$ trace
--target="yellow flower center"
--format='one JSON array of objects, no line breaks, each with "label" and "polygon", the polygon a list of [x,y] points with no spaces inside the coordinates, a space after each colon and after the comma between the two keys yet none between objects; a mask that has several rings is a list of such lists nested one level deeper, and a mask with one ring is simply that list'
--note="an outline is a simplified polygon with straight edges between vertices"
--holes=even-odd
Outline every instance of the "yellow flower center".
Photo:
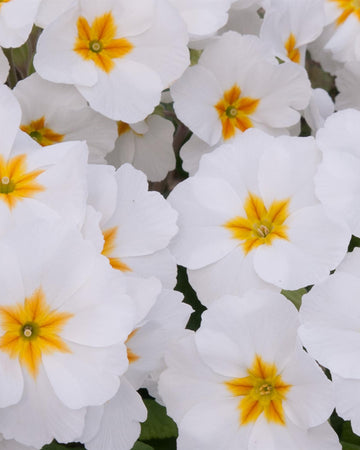
[{"label": "yellow flower center", "polygon": [[28,134],[36,141],[41,145],[44,146],[52,145],[63,141],[64,136],[63,134],[59,134],[52,130],[52,129],[45,126],[45,118],[44,116],[36,120],[32,121],[27,125],[21,125],[20,129]]},{"label": "yellow flower center", "polygon": [[104,243],[102,254],[108,258],[110,263],[113,268],[121,271],[126,272],[132,271],[132,269],[124,263],[122,262],[120,258],[112,256],[116,247],[116,238],[118,230],[118,226],[116,226],[103,231]]},{"label": "yellow flower center", "polygon": [[285,48],[287,52],[287,57],[292,61],[296,63],[300,63],[300,52],[298,48],[296,46],[296,39],[293,33],[290,33],[290,34],[285,44]]},{"label": "yellow flower center", "polygon": [[0,314],[1,326],[4,331],[4,333],[0,339],[0,350],[9,354],[10,358],[18,358],[21,365],[25,367],[35,379],[41,362],[42,354],[50,354],[56,352],[70,353],[70,350],[66,344],[59,335],[66,323],[74,315],[66,312],[58,312],[52,309],[47,303],[43,291],[39,287],[30,298],[25,298],[24,303],[6,307],[0,307]]},{"label": "yellow flower center", "polygon": [[251,367],[247,369],[248,376],[240,378],[233,379],[225,383],[228,390],[236,397],[242,397],[239,403],[240,417],[240,422],[242,426],[256,421],[261,414],[263,413],[268,422],[272,422],[281,425],[285,425],[285,416],[283,408],[283,401],[286,400],[286,395],[292,386],[284,382],[275,364],[271,364],[264,362],[260,356],[256,355]]},{"label": "yellow flower center", "polygon": [[284,239],[288,239],[287,234],[287,229],[286,220],[289,215],[288,209],[290,200],[273,201],[268,210],[261,198],[251,193],[250,193],[245,201],[244,206],[246,217],[242,217],[238,216],[226,222],[223,226],[231,231],[233,238],[240,240],[245,254],[249,253],[252,249],[264,244],[271,245],[273,240],[279,238]]},{"label": "yellow flower center", "polygon": [[221,100],[214,106],[217,111],[222,124],[222,135],[224,140],[232,138],[235,134],[237,129],[243,132],[247,129],[253,127],[252,121],[250,120],[249,116],[256,111],[260,100],[249,97],[241,97],[241,89],[236,84],[231,88],[225,92]]},{"label": "yellow flower center", "polygon": [[29,172],[27,171],[26,154],[20,154],[6,161],[2,155],[0,155],[0,199],[6,203],[11,210],[14,207],[17,201],[21,201],[25,198],[32,198],[36,194],[45,190],[45,188],[34,180],[45,170],[34,170]]},{"label": "yellow flower center", "polygon": [[124,38],[115,38],[117,30],[114,18],[111,11],[95,18],[91,27],[85,17],[81,16],[78,18],[77,25],[78,34],[73,49],[76,52],[84,59],[94,61],[95,65],[107,73],[111,72],[115,65],[113,59],[120,58],[132,51],[134,45]]},{"label": "yellow flower center", "polygon": [[340,25],[345,22],[348,17],[352,14],[354,14],[356,18],[360,21],[360,0],[330,0],[328,1],[335,2],[337,5],[342,11],[341,15],[337,18],[336,25]]}]

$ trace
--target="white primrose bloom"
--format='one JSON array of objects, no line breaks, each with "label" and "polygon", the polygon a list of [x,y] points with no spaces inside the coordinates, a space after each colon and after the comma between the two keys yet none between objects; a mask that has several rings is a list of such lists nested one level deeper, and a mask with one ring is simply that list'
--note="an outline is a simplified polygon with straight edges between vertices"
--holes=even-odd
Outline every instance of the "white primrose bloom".
[{"label": "white primrose bloom", "polygon": [[166,355],[167,368],[160,377],[159,390],[169,413],[179,427],[178,450],[187,450],[194,447],[198,450],[234,450],[238,449],[259,450],[320,450],[340,450],[341,446],[334,431],[326,421],[334,409],[333,387],[315,361],[303,350],[297,337],[298,314],[294,306],[280,295],[267,291],[250,291],[242,297],[226,296],[213,303],[203,314],[201,328],[178,342]]},{"label": "white primrose bloom", "polygon": [[[93,242],[99,252],[108,258],[112,267],[127,274],[144,277],[155,276],[161,281],[164,287],[171,289],[175,286],[177,269],[175,261],[167,248],[171,239],[176,233],[178,229],[176,225],[177,213],[158,192],[149,192],[146,176],[141,172],[135,169],[129,164],[124,164],[115,172],[114,167],[107,165],[88,165],[89,193],[88,203],[97,211],[102,214],[96,218],[96,213],[89,213],[83,226],[83,233],[85,237]],[[99,226],[94,222],[99,221]]]},{"label": "white primrose bloom", "polygon": [[78,226],[83,222],[85,214],[87,193],[86,166],[88,151],[85,142],[66,142],[43,148],[26,134],[19,130],[21,115],[20,107],[12,92],[7,86],[3,85],[0,89],[0,213],[0,230],[9,225],[10,221],[21,222],[26,217],[60,216]]},{"label": "white primrose bloom", "polygon": [[275,138],[257,130],[249,130],[229,143],[202,157],[199,170],[194,176],[178,184],[167,199],[179,213],[179,232],[173,240],[170,247],[178,263],[188,268],[189,279],[200,299],[206,305],[221,295],[228,294],[241,294],[251,287],[264,286],[264,282],[271,283],[281,288],[292,290],[315,283],[327,277],[328,273],[339,264],[345,255],[351,234],[346,224],[336,217],[328,216],[315,195],[314,176],[321,156],[312,137],[304,138],[284,136]]},{"label": "white primrose bloom", "polygon": [[336,407],[338,414],[346,420],[351,420],[352,426],[355,433],[360,434],[360,366],[358,357],[360,346],[359,328],[360,324],[360,310],[358,296],[360,285],[360,249],[355,248],[353,252],[348,254],[343,263],[337,268],[336,272],[323,282],[313,287],[309,293],[304,296],[300,312],[300,317],[302,324],[299,330],[299,334],[304,345],[311,356],[331,371],[334,382],[336,395]]},{"label": "white primrose bloom", "polygon": [[5,48],[21,46],[27,39],[33,27],[39,5],[42,0],[2,0],[0,3],[0,46]]},{"label": "white primrose bloom", "polygon": [[14,228],[1,239],[0,302],[0,356],[1,362],[0,429],[6,439],[15,439],[21,443],[39,448],[55,438],[60,442],[76,441],[83,431],[86,406],[100,405],[114,396],[119,388],[119,376],[124,373],[128,365],[125,341],[134,325],[134,305],[126,290],[127,284],[121,275],[111,269],[104,258],[98,254],[92,245],[84,240],[78,231],[64,225],[62,221],[36,220]]},{"label": "white primrose bloom", "polygon": [[324,0],[327,22],[328,26],[326,30],[327,41],[324,50],[330,51],[335,61],[344,62],[355,60],[360,60],[360,5],[358,0]]},{"label": "white primrose bloom", "polygon": [[79,0],[75,6],[60,16],[45,28],[38,41],[37,52],[34,59],[34,65],[40,76],[50,81],[60,83],[73,84],[89,103],[93,109],[112,119],[132,123],[142,120],[153,111],[154,107],[159,103],[161,91],[166,88],[181,75],[189,64],[188,39],[185,25],[176,10],[165,0],[91,0]]},{"label": "white primrose bloom", "polygon": [[0,83],[5,83],[7,79],[9,73],[10,67],[9,63],[1,48],[0,49]]},{"label": "white primrose bloom", "polygon": [[260,32],[260,38],[271,45],[274,55],[285,61],[292,61],[300,64],[304,66],[306,49],[307,44],[315,40],[321,33],[325,25],[324,0],[273,0],[271,6],[266,12]]},{"label": "white primrose bloom", "polygon": [[353,235],[360,236],[360,181],[358,176],[360,168],[360,151],[359,147],[360,131],[360,111],[352,109],[346,109],[338,112],[330,116],[326,121],[323,128],[318,131],[316,137],[317,144],[322,151],[323,156],[315,179],[316,193],[318,197],[327,209],[332,217],[341,217],[349,226]]},{"label": "white primrose bloom", "polygon": [[312,94],[309,105],[305,110],[303,115],[307,123],[310,127],[314,136],[317,130],[323,127],[326,119],[332,114],[334,114],[335,106],[329,94],[325,90],[320,88],[315,88],[317,89],[312,89]]},{"label": "white primrose bloom", "polygon": [[305,70],[300,66],[290,63],[279,64],[265,45],[255,36],[242,36],[235,32],[228,32],[204,49],[197,65],[189,68],[184,74],[171,88],[171,93],[174,99],[174,108],[177,115],[199,138],[212,145],[229,139],[251,127],[260,128],[272,134],[286,133],[286,128],[297,123],[301,117],[297,110],[307,107],[312,90]]},{"label": "white primrose bloom", "polygon": [[144,172],[150,181],[160,181],[164,179],[169,171],[174,170],[176,165],[176,160],[172,144],[173,140],[174,127],[171,121],[165,119],[157,115],[151,115],[144,121],[139,122],[135,124],[129,124],[122,122],[118,122],[118,137],[115,143],[115,148],[106,158],[108,162],[116,167],[119,167],[126,162],[131,163],[135,168]]},{"label": "white primrose bloom", "polygon": [[354,108],[360,110],[360,92],[359,88],[360,78],[360,61],[352,61],[346,63],[343,67],[336,72],[336,86],[339,92],[335,99],[336,110],[340,110],[350,108]]},{"label": "white primrose bloom", "polygon": [[86,140],[89,150],[89,163],[105,163],[105,155],[112,150],[117,136],[116,122],[111,120],[92,110],[84,99],[73,86],[54,83],[42,79],[35,73],[25,79],[18,82],[13,91],[21,106],[22,114],[20,129],[28,134],[42,146],[46,146],[65,141]]},{"label": "white primrose bloom", "polygon": [[[143,384],[145,378],[155,371],[163,369],[163,358],[165,350],[182,336],[191,311],[189,306],[181,302],[183,296],[179,292],[164,290],[157,298],[153,304],[144,303],[144,299],[138,295],[136,325],[126,342],[129,362],[129,367],[127,371],[122,377],[119,391],[114,398],[101,407],[90,407],[86,417],[85,433],[81,440],[88,450],[130,450],[140,433],[140,423],[146,419],[146,410],[140,396],[136,392]],[[99,424],[97,418],[101,416]]]}]

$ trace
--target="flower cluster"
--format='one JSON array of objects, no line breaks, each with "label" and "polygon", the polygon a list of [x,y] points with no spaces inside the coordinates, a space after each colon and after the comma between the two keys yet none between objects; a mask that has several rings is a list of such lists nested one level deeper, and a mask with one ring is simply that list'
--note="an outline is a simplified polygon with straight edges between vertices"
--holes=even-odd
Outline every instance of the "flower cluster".
[{"label": "flower cluster", "polygon": [[[181,450],[340,450],[342,443],[360,449],[360,301],[360,232],[360,0],[65,0],[0,0],[0,450],[66,449],[75,444],[89,450],[156,450],[159,439],[168,439]],[[162,411],[162,419],[152,419],[150,404]]]}]

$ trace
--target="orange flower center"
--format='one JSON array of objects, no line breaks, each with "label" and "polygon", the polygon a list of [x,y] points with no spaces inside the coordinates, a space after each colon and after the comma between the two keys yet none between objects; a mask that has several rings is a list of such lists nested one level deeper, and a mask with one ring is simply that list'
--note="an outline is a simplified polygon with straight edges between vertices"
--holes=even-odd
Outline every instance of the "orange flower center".
[{"label": "orange flower center", "polygon": [[29,172],[27,171],[26,154],[20,154],[6,161],[2,155],[0,155],[0,199],[6,203],[11,210],[16,205],[17,201],[21,201],[25,198],[32,198],[36,194],[45,190],[43,186],[36,182],[36,178],[45,170],[34,170]]},{"label": "orange flower center", "polygon": [[66,312],[58,312],[52,309],[47,303],[43,291],[39,287],[30,298],[25,298],[24,304],[17,304],[13,306],[4,307],[0,307],[0,315],[1,325],[4,333],[0,339],[0,350],[9,354],[10,358],[18,358],[21,365],[25,366],[31,375],[36,378],[39,368],[41,362],[42,354],[50,354],[56,352],[70,353],[71,351],[59,335],[66,323],[74,315]]},{"label": "orange flower center", "polygon": [[96,66],[107,73],[110,73],[115,66],[114,59],[123,57],[133,50],[133,45],[126,38],[116,38],[117,29],[114,18],[111,12],[108,12],[95,18],[91,27],[85,17],[80,16],[77,21],[77,26],[78,34],[73,49],[76,52],[85,60],[92,60]]},{"label": "orange flower center", "polygon": [[63,141],[64,136],[63,134],[59,134],[52,130],[52,129],[45,126],[45,118],[44,116],[36,120],[31,121],[28,125],[21,125],[20,129],[28,134],[36,141],[41,145],[44,146],[52,145]]},{"label": "orange flower center", "polygon": [[274,201],[270,206],[268,210],[261,198],[251,193],[250,193],[245,201],[244,206],[246,217],[242,217],[238,216],[225,223],[224,227],[230,230],[233,238],[240,240],[245,254],[249,253],[253,249],[264,244],[271,245],[274,239],[280,238],[283,239],[288,239],[287,234],[287,229],[286,220],[289,215],[288,209],[290,201],[288,200]]},{"label": "orange flower center", "polygon": [[222,99],[214,106],[217,111],[222,124],[222,135],[224,140],[232,138],[235,134],[237,129],[243,132],[247,129],[253,127],[252,121],[250,120],[249,116],[255,112],[260,101],[259,99],[254,99],[250,97],[241,97],[241,89],[235,84],[234,86],[225,92]]},{"label": "orange flower center", "polygon": [[226,387],[235,397],[242,397],[239,403],[238,407],[240,411],[240,422],[242,426],[256,421],[261,414],[263,413],[268,422],[272,422],[281,425],[285,425],[285,416],[283,408],[283,401],[286,400],[286,395],[292,386],[284,382],[275,364],[271,364],[264,362],[260,356],[256,355],[253,362],[252,367],[247,370],[248,376],[240,378],[233,379],[225,383]]}]

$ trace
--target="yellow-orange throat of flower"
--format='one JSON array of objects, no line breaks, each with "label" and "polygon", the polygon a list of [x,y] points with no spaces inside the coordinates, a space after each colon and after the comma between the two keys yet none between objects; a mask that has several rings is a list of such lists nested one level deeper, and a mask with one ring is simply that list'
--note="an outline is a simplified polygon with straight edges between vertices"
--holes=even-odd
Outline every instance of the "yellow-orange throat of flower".
[{"label": "yellow-orange throat of flower", "polygon": [[285,44],[285,48],[287,53],[287,57],[292,61],[296,63],[300,63],[301,56],[299,50],[296,46],[296,39],[294,34],[292,33],[291,32]]},{"label": "yellow-orange throat of flower", "polygon": [[360,0],[328,0],[331,2],[336,3],[339,8],[343,10],[341,14],[337,19],[335,24],[340,25],[345,22],[348,17],[353,13],[360,22]]},{"label": "yellow-orange throat of flower", "polygon": [[21,201],[25,198],[32,198],[36,194],[45,190],[45,187],[36,182],[36,178],[45,170],[35,170],[28,172],[27,169],[27,158],[25,154],[21,154],[7,160],[0,154],[0,199],[6,203],[11,210],[16,205],[17,201]]},{"label": "yellow-orange throat of flower", "polygon": [[120,58],[131,52],[133,48],[133,44],[124,38],[115,38],[117,30],[114,17],[111,12],[108,12],[95,18],[91,27],[85,17],[80,16],[77,21],[77,28],[78,34],[73,49],[76,52],[86,60],[91,60],[101,69],[107,73],[111,72],[115,65],[113,59]]},{"label": "yellow-orange throat of flower", "polygon": [[23,304],[17,304],[13,306],[0,307],[0,314],[1,326],[4,332],[3,336],[0,339],[0,350],[9,354],[10,358],[18,358],[21,365],[25,367],[35,379],[37,375],[43,354],[51,354],[55,352],[71,353],[71,351],[59,335],[67,321],[74,315],[66,312],[60,312],[51,309],[50,305],[46,301],[44,293],[40,287],[35,291],[31,297],[25,299]]},{"label": "yellow-orange throat of flower", "polygon": [[136,328],[130,333],[125,343],[127,347],[127,355],[129,363],[130,364],[131,364],[137,361],[140,357],[139,355],[135,354],[129,346],[129,343],[136,333],[137,333],[138,329]]},{"label": "yellow-orange throat of flower", "polygon": [[116,250],[116,238],[118,230],[118,226],[115,226],[110,228],[103,231],[104,243],[102,254],[108,258],[110,263],[113,268],[121,271],[126,272],[132,271],[132,269],[124,263],[123,263],[119,257],[111,256],[114,254],[114,250]]},{"label": "yellow-orange throat of flower", "polygon": [[241,97],[241,88],[236,84],[228,90],[224,92],[223,98],[214,106],[217,111],[222,124],[222,135],[224,140],[232,138],[235,134],[237,129],[243,132],[243,131],[254,126],[249,116],[255,112],[259,104],[260,100],[249,97]]},{"label": "yellow-orange throat of flower", "polygon": [[36,141],[41,145],[44,146],[52,145],[56,143],[62,142],[65,135],[57,133],[50,128],[45,126],[45,118],[44,116],[36,120],[31,121],[28,125],[21,125],[20,129],[28,134]]},{"label": "yellow-orange throat of flower", "polygon": [[0,0],[0,9],[2,5],[2,3],[6,3],[12,0]]},{"label": "yellow-orange throat of flower", "polygon": [[273,240],[279,238],[288,240],[286,220],[289,215],[289,209],[290,199],[272,202],[268,210],[261,198],[251,193],[250,193],[245,201],[244,206],[246,217],[242,217],[238,216],[225,223],[224,227],[230,230],[234,239],[240,240],[245,254],[249,253],[253,249],[264,244],[271,245]]},{"label": "yellow-orange throat of flower", "polygon": [[260,356],[256,354],[252,366],[247,370],[248,376],[241,378],[236,378],[224,383],[228,390],[236,397],[242,397],[239,403],[238,407],[240,411],[240,422],[242,426],[256,421],[261,414],[263,413],[268,422],[272,422],[281,425],[285,425],[285,416],[283,408],[283,401],[286,400],[286,395],[292,386],[284,382],[275,364],[271,364],[264,362]]}]

